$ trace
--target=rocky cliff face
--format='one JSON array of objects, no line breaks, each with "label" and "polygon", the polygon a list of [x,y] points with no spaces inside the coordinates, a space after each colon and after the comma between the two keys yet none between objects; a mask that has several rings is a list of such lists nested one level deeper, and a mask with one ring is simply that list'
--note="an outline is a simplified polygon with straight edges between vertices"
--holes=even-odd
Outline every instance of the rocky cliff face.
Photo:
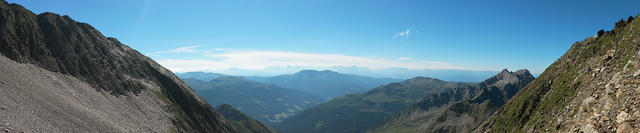
[{"label": "rocky cliff face", "polygon": [[389,117],[373,130],[368,132],[387,132],[391,133],[404,132],[470,132],[479,124],[490,116],[512,96],[535,78],[525,69],[510,73],[507,69],[471,88],[455,88],[446,92],[435,94],[429,94],[414,104],[409,108],[401,112],[394,116]]},{"label": "rocky cliff face", "polygon": [[491,117],[478,128],[475,132],[636,132],[640,130],[640,87],[640,67],[640,21],[630,18],[617,22],[613,30],[599,32],[597,36],[588,38],[583,41],[575,43],[564,55],[550,66],[535,80],[519,92]]},{"label": "rocky cliff face", "polygon": [[121,43],[114,38],[105,37],[98,31],[88,24],[76,22],[69,17],[50,13],[34,14],[21,6],[0,1],[0,50],[2,62],[0,81],[0,110],[3,123],[10,123],[3,128],[28,131],[45,132],[54,131],[71,132],[111,131],[116,132],[174,131],[189,132],[193,131],[208,132],[234,132],[233,128],[210,106],[172,73],[149,58]]}]

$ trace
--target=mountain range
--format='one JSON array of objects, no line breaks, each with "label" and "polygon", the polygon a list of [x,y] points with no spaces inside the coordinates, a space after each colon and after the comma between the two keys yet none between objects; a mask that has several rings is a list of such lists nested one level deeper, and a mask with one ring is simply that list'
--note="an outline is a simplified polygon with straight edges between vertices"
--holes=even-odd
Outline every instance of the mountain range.
[{"label": "mountain range", "polygon": [[[412,105],[408,108],[394,116],[389,117],[380,124],[375,126],[374,130],[368,132],[383,132],[394,133],[405,132],[409,133],[416,132],[449,132],[453,133],[464,132],[470,132],[478,126],[482,122],[489,117],[499,108],[522,88],[535,78],[525,69],[514,72],[510,72],[505,69],[495,76],[485,80],[478,85],[477,94],[468,99],[455,91],[451,91],[446,93],[432,94],[426,96]],[[461,99],[467,99],[450,105],[452,99],[456,101]]]},{"label": "mountain range", "polygon": [[210,81],[206,81],[190,78],[183,79],[184,81],[213,106],[219,106],[224,104],[228,104],[236,108],[254,118],[266,124],[272,125],[279,122],[284,119],[312,106],[322,103],[324,99],[314,95],[298,90],[283,88],[273,85],[261,83],[245,79],[241,77],[227,76],[223,76]]},{"label": "mountain range", "polygon": [[348,94],[365,92],[372,88],[393,82],[400,81],[399,79],[383,78],[375,78],[364,76],[338,73],[333,71],[325,70],[326,71],[305,70],[292,74],[282,75],[270,77],[244,77],[254,81],[280,86],[286,88],[291,88],[307,92],[324,98],[328,100],[329,99],[343,96]]},{"label": "mountain range", "polygon": [[[368,132],[415,132],[420,130],[415,130],[407,127],[414,126],[422,127],[425,124],[419,124],[413,125],[401,119],[423,119],[430,120],[427,118],[406,118],[409,117],[416,117],[414,113],[422,115],[437,115],[434,110],[443,110],[437,108],[447,108],[448,106],[460,101],[472,99],[479,94],[492,95],[494,91],[499,92],[505,92],[494,96],[498,97],[516,92],[520,88],[499,88],[493,86],[511,86],[512,81],[524,84],[534,78],[525,69],[514,74],[505,70],[497,75],[481,83],[459,82],[451,82],[425,77],[418,77],[400,82],[378,87],[361,94],[355,94],[333,99],[327,102],[306,110],[290,118],[285,119],[280,125],[275,127],[284,133],[305,132],[322,132],[343,133],[366,132],[382,125],[393,130],[381,128]],[[482,97],[475,101],[485,100],[487,98]],[[417,112],[416,108],[420,111],[427,111],[428,113]],[[407,116],[398,115],[398,112],[403,113]],[[396,115],[396,118],[388,118],[393,116]],[[379,124],[386,122],[390,124]],[[396,129],[393,126],[401,127]]]},{"label": "mountain range", "polygon": [[[349,67],[332,67],[326,71],[303,70],[293,74],[270,76],[232,76],[214,73],[194,72],[175,74],[136,50],[111,37],[106,37],[91,25],[76,21],[70,17],[48,12],[36,14],[17,4],[11,4],[1,0],[0,8],[0,131],[9,132],[179,132],[250,133],[377,133],[454,132],[500,133],[509,132],[614,132],[623,133],[640,131],[640,56],[640,22],[633,16],[616,22],[612,30],[601,30],[594,36],[573,44],[569,50],[536,78],[526,69],[513,72],[505,69],[499,72],[455,70],[416,70],[389,68],[376,73],[367,68]],[[422,75],[431,77],[416,77],[404,80],[409,75]],[[348,70],[351,74],[340,73]]]},{"label": "mountain range", "polygon": [[440,93],[449,91],[455,88],[466,89],[468,94],[474,84],[461,82],[449,82],[431,78],[423,77],[417,77],[415,78],[374,88],[362,94],[351,94],[346,96],[333,99],[329,101],[306,110],[292,117],[286,119],[276,128],[283,133],[306,132],[322,132],[343,133],[364,132],[370,126],[377,123],[385,118],[385,117],[401,110],[428,94]]},{"label": "mountain range", "polygon": [[257,70],[237,68],[232,68],[210,71],[211,72],[222,73],[227,75],[244,76],[250,76],[269,77],[294,73],[305,70],[328,70],[340,73],[366,76],[373,77],[378,77],[400,79],[407,79],[419,76],[430,77],[436,78],[447,81],[470,82],[480,82],[487,78],[488,78],[499,72],[494,70],[468,70],[446,69],[418,69],[396,68],[372,69],[367,67],[353,66],[341,66],[319,67],[291,66],[284,67],[267,67],[263,69]]}]

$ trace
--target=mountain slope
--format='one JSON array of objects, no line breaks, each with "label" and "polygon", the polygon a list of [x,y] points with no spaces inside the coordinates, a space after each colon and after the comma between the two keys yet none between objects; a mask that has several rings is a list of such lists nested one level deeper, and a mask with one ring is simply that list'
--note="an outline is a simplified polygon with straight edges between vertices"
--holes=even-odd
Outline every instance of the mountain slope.
[{"label": "mountain slope", "polygon": [[[468,98],[477,93],[473,88],[471,83],[450,82],[442,81],[437,79],[422,77],[417,77],[397,83],[393,83],[375,88],[362,94],[353,94],[333,99],[327,102],[306,110],[292,117],[285,119],[280,125],[275,127],[282,132],[287,133],[308,132],[306,133],[320,132],[343,133],[363,132],[370,126],[382,120],[387,116],[405,108],[426,95],[447,92],[455,93],[460,100],[464,97]],[[443,101],[448,103],[452,98],[448,96],[442,96]]]},{"label": "mountain slope", "polygon": [[626,20],[619,20],[612,31],[600,31],[597,36],[588,38],[583,41],[575,43],[564,55],[550,66],[535,80],[518,93],[510,100],[489,119],[482,124],[476,131],[481,132],[630,132],[640,130],[640,100],[639,78],[640,54],[640,21],[631,17]]},{"label": "mountain slope", "polygon": [[1,122],[17,131],[52,132],[146,132],[150,131],[163,132],[175,131],[184,132],[235,132],[226,120],[186,85],[168,70],[162,67],[154,61],[114,39],[105,37],[98,31],[88,24],[76,22],[69,17],[50,13],[35,14],[19,5],[0,1],[0,51],[2,64],[0,80],[0,112]]},{"label": "mountain slope", "polygon": [[344,74],[326,70],[324,71],[304,70],[291,75],[283,75],[271,77],[245,77],[248,79],[259,82],[280,86],[286,88],[296,89],[300,90],[329,99],[331,98],[343,96],[347,94],[364,92],[371,88],[390,83],[400,81],[399,79],[381,78],[374,78],[363,76]]},{"label": "mountain slope", "polygon": [[321,98],[301,91],[279,87],[274,85],[264,84],[238,77],[228,77],[220,77],[207,82],[195,79],[184,79],[187,84],[194,88],[197,93],[198,93],[212,105],[216,106],[225,104],[229,104],[234,106],[250,116],[257,119],[263,123],[273,125],[280,122],[281,120],[320,103],[325,100]]},{"label": "mountain slope", "polygon": [[[370,132],[391,132],[395,133],[400,132],[470,132],[483,121],[490,116],[512,96],[535,78],[525,69],[514,72],[510,72],[505,69],[495,76],[485,80],[478,85],[480,92],[474,98],[458,102],[452,105],[442,105],[444,104],[435,105],[432,103],[444,103],[437,100],[432,100],[434,96],[427,96],[413,105],[409,108],[394,116],[386,119],[377,129]],[[444,93],[437,96],[446,96],[445,99],[456,95]]]},{"label": "mountain slope", "polygon": [[214,109],[218,112],[227,118],[232,124],[239,133],[276,133],[275,129],[272,128],[263,124],[256,120],[246,115],[238,110],[227,104],[223,104],[223,105],[218,106]]}]

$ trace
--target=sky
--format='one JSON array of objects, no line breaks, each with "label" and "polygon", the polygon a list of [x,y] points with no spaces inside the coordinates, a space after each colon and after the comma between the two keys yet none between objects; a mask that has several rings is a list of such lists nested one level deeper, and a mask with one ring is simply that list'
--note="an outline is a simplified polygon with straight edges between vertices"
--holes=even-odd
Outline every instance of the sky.
[{"label": "sky", "polygon": [[498,71],[505,68],[512,70],[525,68],[534,73],[540,73],[563,54],[574,43],[594,35],[601,29],[611,29],[616,21],[640,13],[640,1],[600,0],[467,0],[432,1],[428,0],[274,0],[124,0],[8,0],[8,2],[21,4],[35,13],[52,12],[69,16],[77,21],[89,23],[107,36],[112,37],[150,57],[174,72],[201,71],[214,71],[236,68],[254,70],[277,67],[298,67],[321,68],[336,66],[350,66],[363,67],[375,70],[390,68],[423,69],[487,70]]}]

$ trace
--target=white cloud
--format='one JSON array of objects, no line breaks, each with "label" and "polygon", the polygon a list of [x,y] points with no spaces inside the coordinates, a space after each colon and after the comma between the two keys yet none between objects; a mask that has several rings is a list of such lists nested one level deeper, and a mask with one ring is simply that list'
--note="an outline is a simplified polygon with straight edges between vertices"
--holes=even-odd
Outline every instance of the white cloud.
[{"label": "white cloud", "polygon": [[399,68],[418,69],[465,69],[465,68],[453,66],[447,63],[430,61],[414,60],[408,61],[408,57],[399,58],[394,60],[362,57],[333,54],[317,54],[274,51],[245,51],[243,52],[231,52],[219,54],[209,54],[205,56],[211,57],[211,59],[159,59],[158,62],[164,66],[175,72],[202,71],[211,71],[236,68],[254,70],[261,70],[270,67],[279,67],[298,66],[311,68],[315,68],[339,66],[353,66],[366,67],[372,69]]},{"label": "white cloud", "polygon": [[397,59],[399,60],[406,61],[407,60],[411,60],[411,58],[409,57],[401,57]]},{"label": "white cloud", "polygon": [[172,54],[191,53],[197,53],[204,54],[208,53],[219,52],[228,51],[229,49],[218,48],[214,49],[207,49],[203,48],[199,45],[194,45],[196,46],[189,46],[179,47],[174,49],[158,51],[157,51],[145,54],[149,56],[158,56],[162,54]]},{"label": "white cloud", "polygon": [[154,53],[156,54],[171,53],[192,53],[200,51],[195,48],[198,48],[202,46],[195,46],[191,46],[179,47],[174,49],[162,51],[158,51]]},{"label": "white cloud", "polygon": [[394,34],[392,38],[395,39],[399,39],[397,38],[403,39],[407,39],[409,36],[411,32],[411,30],[409,29],[406,30],[401,32],[396,32],[398,33]]}]

